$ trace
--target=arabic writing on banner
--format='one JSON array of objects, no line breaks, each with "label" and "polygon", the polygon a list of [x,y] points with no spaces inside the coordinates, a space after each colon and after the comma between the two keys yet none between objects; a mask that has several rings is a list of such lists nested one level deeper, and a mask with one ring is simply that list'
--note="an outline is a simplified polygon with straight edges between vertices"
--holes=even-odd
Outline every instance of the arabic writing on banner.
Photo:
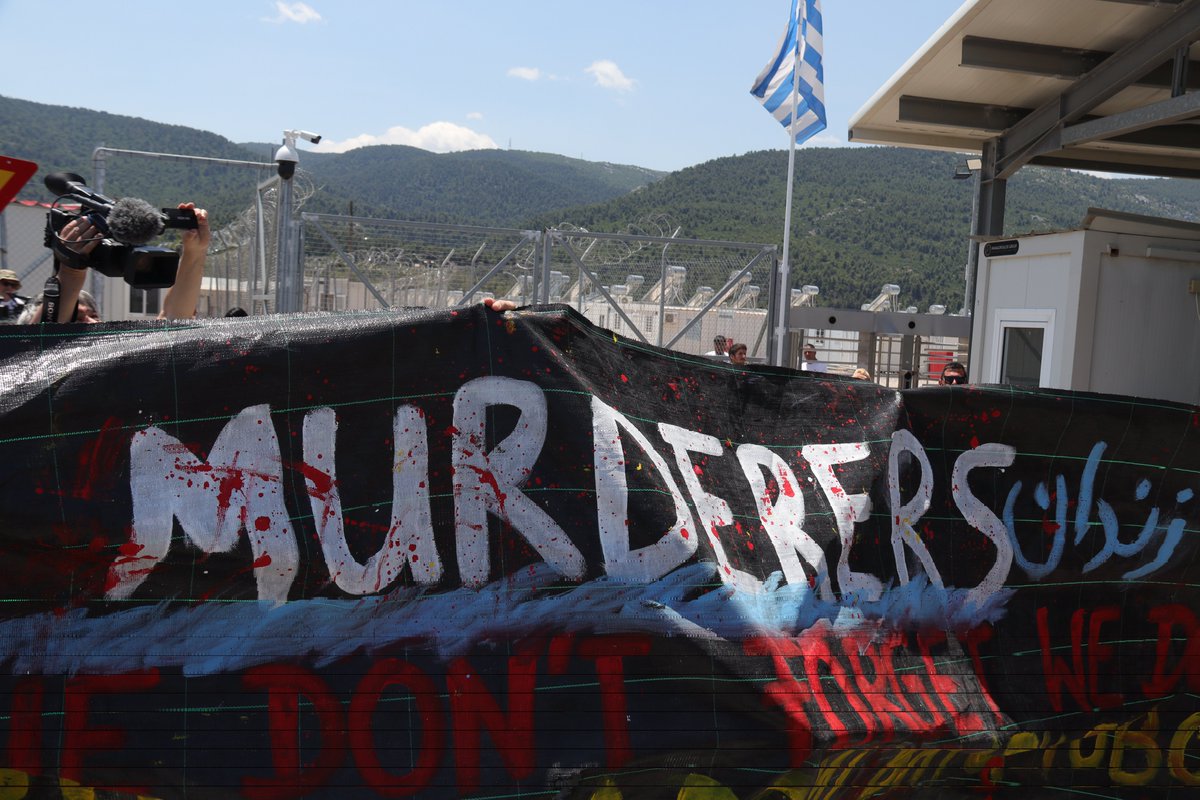
[{"label": "arabic writing on banner", "polygon": [[1040,787],[1092,787],[1118,798],[1200,784],[1200,632],[1193,564],[1200,530],[1200,410],[1125,398],[996,387],[940,387],[896,393],[865,381],[719,363],[617,339],[562,306],[498,314],[479,308],[464,311],[315,316],[11,330],[1,341],[0,556],[8,566],[0,597],[0,797],[485,797],[854,798],[929,795],[1039,796]]}]

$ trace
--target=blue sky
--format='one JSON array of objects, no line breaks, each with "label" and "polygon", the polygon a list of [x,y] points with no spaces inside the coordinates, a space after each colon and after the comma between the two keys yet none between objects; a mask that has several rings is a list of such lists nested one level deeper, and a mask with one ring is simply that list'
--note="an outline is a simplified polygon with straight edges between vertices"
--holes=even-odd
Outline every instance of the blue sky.
[{"label": "blue sky", "polygon": [[[785,132],[747,92],[771,55],[786,22],[788,0],[490,0],[306,0],[209,0],[199,3],[128,0],[103,6],[74,0],[0,0],[0,20],[6,64],[0,94],[50,104],[82,107],[213,131],[235,141],[277,141],[284,128],[304,128],[326,137],[319,149],[340,150],[359,144],[405,143],[438,152],[483,147],[510,147],[672,171],[719,157],[788,146]],[[961,4],[961,0],[823,0],[828,128],[807,146],[844,146],[849,119]]]}]

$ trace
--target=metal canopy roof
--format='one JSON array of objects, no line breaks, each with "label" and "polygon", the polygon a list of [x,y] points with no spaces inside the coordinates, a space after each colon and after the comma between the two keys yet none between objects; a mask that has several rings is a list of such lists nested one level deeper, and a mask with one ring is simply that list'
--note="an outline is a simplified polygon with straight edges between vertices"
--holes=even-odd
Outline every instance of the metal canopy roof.
[{"label": "metal canopy roof", "polygon": [[1158,176],[1200,177],[1200,92],[1187,93],[1200,87],[1200,51],[1191,44],[1200,38],[1200,0],[968,0],[850,121],[850,141],[983,153],[983,180],[1001,182],[1027,163]]}]

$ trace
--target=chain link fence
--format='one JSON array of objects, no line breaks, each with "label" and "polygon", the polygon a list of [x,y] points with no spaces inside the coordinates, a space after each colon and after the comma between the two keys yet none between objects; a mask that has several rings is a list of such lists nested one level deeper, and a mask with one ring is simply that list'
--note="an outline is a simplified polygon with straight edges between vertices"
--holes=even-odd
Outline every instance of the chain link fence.
[{"label": "chain link fence", "polygon": [[568,226],[536,231],[388,220],[304,213],[305,309],[342,311],[409,306],[443,308],[477,302],[487,297],[509,299],[521,304],[540,302],[569,304],[599,325],[631,338],[696,354],[711,351],[716,335],[747,344],[753,359],[767,359],[769,287],[777,259],[774,245],[684,239],[659,233],[595,233]]},{"label": "chain link fence", "polygon": [[14,201],[0,213],[0,269],[14,270],[22,284],[20,294],[30,296],[36,295],[53,272],[53,260],[49,250],[43,246],[48,205],[31,201]]}]

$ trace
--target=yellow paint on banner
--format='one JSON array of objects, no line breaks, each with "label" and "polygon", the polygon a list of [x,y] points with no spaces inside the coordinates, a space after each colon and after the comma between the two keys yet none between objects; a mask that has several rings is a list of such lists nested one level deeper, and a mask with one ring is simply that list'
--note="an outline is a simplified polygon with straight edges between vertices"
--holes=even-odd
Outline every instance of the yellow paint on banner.
[{"label": "yellow paint on banner", "polygon": [[693,773],[688,775],[675,800],[738,800],[733,792],[718,782],[705,776]]},{"label": "yellow paint on banner", "polygon": [[0,800],[22,800],[27,796],[30,785],[29,775],[21,771],[9,769],[0,769]]}]

